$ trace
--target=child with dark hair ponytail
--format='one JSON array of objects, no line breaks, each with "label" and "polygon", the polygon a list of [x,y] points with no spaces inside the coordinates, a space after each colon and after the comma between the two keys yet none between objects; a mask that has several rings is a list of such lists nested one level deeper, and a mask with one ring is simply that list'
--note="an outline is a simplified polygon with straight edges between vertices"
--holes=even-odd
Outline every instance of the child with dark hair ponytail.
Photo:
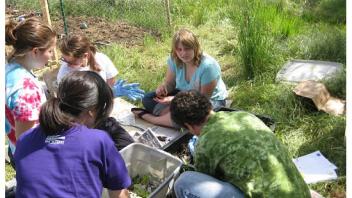
[{"label": "child with dark hair ponytail", "polygon": [[128,144],[134,141],[126,131],[114,131],[117,133],[111,133],[97,129],[101,125],[108,122],[118,123],[113,118],[109,118],[113,105],[113,97],[112,90],[97,73],[90,71],[74,71],[64,77],[59,85],[57,96],[50,99],[41,107],[39,118],[40,125],[24,133],[18,140],[15,156],[17,185],[16,196],[32,195],[36,197],[101,197],[102,187],[109,189],[109,194],[118,197],[128,197],[127,188],[132,184],[124,162],[118,151],[116,144],[123,146],[119,143],[124,140],[113,142],[111,138],[118,134],[120,139],[124,136],[131,139]]}]

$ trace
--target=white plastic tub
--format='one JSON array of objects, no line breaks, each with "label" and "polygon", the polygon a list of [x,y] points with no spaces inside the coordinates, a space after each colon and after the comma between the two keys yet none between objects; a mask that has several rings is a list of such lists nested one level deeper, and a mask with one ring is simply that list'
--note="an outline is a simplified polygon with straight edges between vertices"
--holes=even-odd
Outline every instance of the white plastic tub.
[{"label": "white plastic tub", "polygon": [[334,76],[343,70],[343,66],[341,63],[325,61],[305,60],[291,60],[285,63],[285,64],[277,74],[276,79],[277,83],[278,82],[297,83],[308,80],[312,80],[317,81]]},{"label": "white plastic tub", "polygon": [[182,164],[182,161],[176,157],[162,150],[150,147],[146,145],[139,143],[133,143],[121,150],[120,152],[122,156],[125,161],[130,177],[132,178],[138,175],[142,176],[147,175],[153,178],[157,178],[162,181],[160,185],[150,194],[149,198],[165,198],[167,194],[172,188],[174,181],[175,177],[179,174],[180,168]]}]

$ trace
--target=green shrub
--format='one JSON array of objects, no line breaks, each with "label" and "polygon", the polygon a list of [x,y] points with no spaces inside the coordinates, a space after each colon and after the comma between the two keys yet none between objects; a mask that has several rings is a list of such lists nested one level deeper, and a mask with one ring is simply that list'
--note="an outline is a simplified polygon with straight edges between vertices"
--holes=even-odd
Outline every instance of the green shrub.
[{"label": "green shrub", "polygon": [[324,80],[323,82],[326,86],[332,96],[337,97],[342,99],[346,99],[346,72],[344,69],[342,72],[338,73],[335,77]]},{"label": "green shrub", "polygon": [[290,53],[294,58],[319,60],[339,62],[345,64],[346,62],[346,35],[345,30],[335,27],[318,24],[304,32],[300,35],[295,36],[288,41],[288,46],[290,49]]},{"label": "green shrub", "polygon": [[305,9],[303,14],[304,18],[305,18],[312,21],[320,21],[337,24],[346,24],[346,0],[320,0],[318,1],[314,0],[310,0],[306,2],[306,4]]}]

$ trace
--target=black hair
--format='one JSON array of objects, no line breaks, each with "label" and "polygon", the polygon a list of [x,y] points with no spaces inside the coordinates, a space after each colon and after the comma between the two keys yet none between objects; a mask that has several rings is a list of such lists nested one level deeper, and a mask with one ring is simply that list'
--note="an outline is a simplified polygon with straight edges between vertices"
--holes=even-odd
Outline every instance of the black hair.
[{"label": "black hair", "polygon": [[209,114],[212,108],[211,102],[209,100],[206,96],[202,94],[197,91],[191,90],[193,91],[186,91],[177,93],[174,98],[171,102],[170,109],[171,115],[171,119],[177,124],[185,128],[186,128],[185,123],[192,125],[199,125],[203,123]]},{"label": "black hair", "polygon": [[68,129],[74,125],[76,120],[83,111],[93,108],[96,110],[96,118],[95,124],[98,124],[100,120],[107,118],[111,112],[113,105],[113,97],[112,90],[100,75],[92,71],[74,71],[64,76],[59,85],[57,96],[50,99],[41,107],[39,118],[40,125],[46,134],[49,135],[57,134]]}]

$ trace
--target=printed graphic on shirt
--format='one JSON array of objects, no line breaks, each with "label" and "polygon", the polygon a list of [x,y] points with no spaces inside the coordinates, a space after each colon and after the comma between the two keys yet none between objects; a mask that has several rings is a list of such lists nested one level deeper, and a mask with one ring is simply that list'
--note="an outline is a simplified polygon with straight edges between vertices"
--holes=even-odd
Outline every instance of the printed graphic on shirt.
[{"label": "printed graphic on shirt", "polygon": [[45,143],[50,144],[64,144],[65,138],[65,136],[58,135],[55,135],[51,136],[47,136],[46,140],[45,138]]}]

